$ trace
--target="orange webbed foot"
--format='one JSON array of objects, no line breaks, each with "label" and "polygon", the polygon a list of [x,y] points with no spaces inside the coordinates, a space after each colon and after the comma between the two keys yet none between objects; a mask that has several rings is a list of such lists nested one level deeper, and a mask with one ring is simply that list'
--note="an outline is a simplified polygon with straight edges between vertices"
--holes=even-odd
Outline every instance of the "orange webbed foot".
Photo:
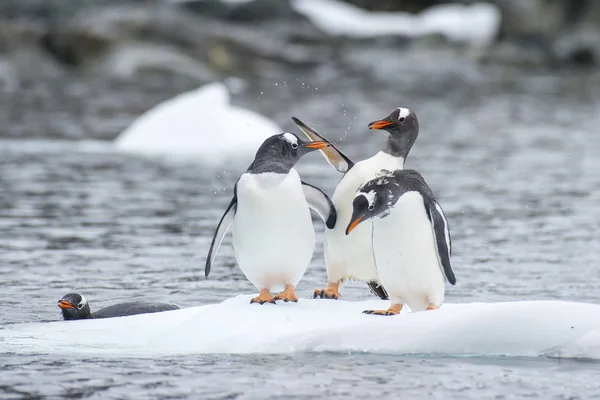
[{"label": "orange webbed foot", "polygon": [[330,283],[326,289],[315,289],[313,298],[317,298],[318,297],[328,299],[338,299],[342,296],[339,292],[339,282],[335,282],[337,283]]},{"label": "orange webbed foot", "polygon": [[295,295],[295,290],[294,286],[290,285],[287,285],[284,291],[281,292],[274,297],[275,300],[281,300],[285,302],[298,302],[298,298],[296,294]]},{"label": "orange webbed foot", "polygon": [[259,294],[258,296],[251,299],[250,304],[256,303],[260,304],[269,303],[275,304],[275,299],[270,293],[268,289],[261,289]]},{"label": "orange webbed foot", "polygon": [[402,309],[402,305],[400,304],[393,304],[386,310],[367,310],[363,311],[363,314],[374,315],[387,316],[398,315]]}]

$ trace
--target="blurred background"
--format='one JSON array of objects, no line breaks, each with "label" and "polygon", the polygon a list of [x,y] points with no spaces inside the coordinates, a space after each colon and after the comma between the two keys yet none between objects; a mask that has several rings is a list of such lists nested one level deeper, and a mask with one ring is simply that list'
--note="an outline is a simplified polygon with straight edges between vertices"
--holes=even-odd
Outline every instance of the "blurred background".
[{"label": "blurred background", "polygon": [[[457,303],[527,299],[558,299],[598,303],[600,199],[600,2],[592,0],[496,0],[483,2],[431,0],[0,0],[0,302],[5,305],[0,325],[60,319],[56,301],[67,292],[77,290],[87,297],[93,310],[127,299],[164,301],[184,307],[213,303],[255,290],[237,267],[228,235],[208,280],[204,278],[204,259],[215,227],[231,197],[231,189],[254,155],[256,144],[243,142],[244,137],[262,138],[282,130],[299,133],[289,118],[294,115],[314,127],[355,161],[372,156],[385,142],[385,133],[366,130],[367,124],[398,106],[411,108],[419,116],[421,132],[405,166],[421,171],[446,212],[453,237],[453,264],[459,283],[447,289],[446,301]],[[242,380],[223,386],[240,367],[259,370],[265,359],[188,359],[184,368],[174,373],[177,358],[156,366],[156,377],[148,377],[146,362],[76,361],[57,369],[55,356],[37,358],[7,355],[4,393],[104,396],[123,398],[141,391],[161,397],[244,391],[252,384]],[[566,371],[541,372],[526,365],[483,367],[460,365],[441,387],[450,389],[443,398],[486,398],[479,393],[461,390],[455,380],[479,382],[493,394],[513,388],[517,397],[563,398],[571,382],[576,395],[595,392],[597,385],[583,372],[576,381]],[[384,394],[382,385],[357,376],[352,366],[376,363],[384,372],[400,368],[398,359],[354,359],[345,365],[331,355],[318,356],[323,378],[331,368],[348,367],[349,379],[337,387],[343,391],[362,381],[367,394]],[[310,154],[297,165],[304,179],[332,194],[340,176],[318,154]],[[321,245],[323,225],[316,219],[317,245],[313,261],[298,289],[304,299],[326,281]],[[254,376],[278,394],[298,373],[292,358],[283,374]],[[329,395],[327,383],[315,378],[313,361],[306,361],[309,370],[299,380],[314,392]],[[362,282],[349,282],[341,289],[345,300],[373,298]],[[403,372],[426,370],[447,372],[445,361],[429,363],[406,361]],[[138,134],[124,151],[112,142],[130,127]],[[68,380],[80,367],[93,370],[94,379],[80,383]],[[190,90],[187,104],[161,103]],[[223,377],[201,382],[195,374],[209,371]],[[529,377],[522,380],[505,372],[512,367]],[[423,390],[407,386],[403,390],[423,399]],[[268,124],[252,131],[259,113]],[[137,119],[148,110],[154,110],[154,120]],[[555,392],[547,380],[565,383]],[[176,388],[162,380],[167,371]],[[411,378],[394,384],[410,385]]]}]

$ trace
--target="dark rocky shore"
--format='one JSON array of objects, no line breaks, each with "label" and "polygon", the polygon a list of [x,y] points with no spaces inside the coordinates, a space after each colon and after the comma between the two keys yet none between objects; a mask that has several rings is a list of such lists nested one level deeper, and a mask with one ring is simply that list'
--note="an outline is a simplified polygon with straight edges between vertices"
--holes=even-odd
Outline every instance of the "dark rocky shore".
[{"label": "dark rocky shore", "polygon": [[[328,35],[294,10],[289,0],[252,0],[245,2],[210,0],[195,1],[91,0],[5,0],[0,3],[0,137],[46,137],[111,139],[139,113],[174,94],[211,81],[235,77],[233,83],[246,103],[259,100],[255,108],[275,117],[288,111],[277,109],[286,94],[256,99],[256,94],[269,82],[290,85],[290,97],[307,90],[304,84],[333,91],[340,87],[356,87],[358,97],[365,96],[363,85],[384,86],[390,75],[413,71],[427,76],[421,90],[427,91],[428,84],[439,88],[456,80],[457,75],[468,81],[477,75],[469,73],[469,68],[486,65],[518,71],[594,68],[600,63],[600,2],[589,0],[494,0],[502,15],[498,35],[490,45],[475,49],[463,44],[452,43],[441,37],[356,39]],[[374,11],[404,11],[416,13],[430,6],[451,1],[350,0],[355,5]],[[411,79],[404,87],[419,84]]]}]

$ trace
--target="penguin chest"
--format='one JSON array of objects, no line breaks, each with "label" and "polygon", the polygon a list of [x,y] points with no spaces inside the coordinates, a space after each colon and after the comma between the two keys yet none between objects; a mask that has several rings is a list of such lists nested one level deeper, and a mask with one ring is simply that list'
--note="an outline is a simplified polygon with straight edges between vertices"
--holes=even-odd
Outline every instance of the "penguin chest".
[{"label": "penguin chest", "polygon": [[372,226],[370,221],[365,221],[355,228],[349,236],[344,233],[351,220],[353,209],[353,201],[357,190],[365,183],[374,178],[383,169],[402,169],[403,159],[393,157],[385,153],[381,152],[371,158],[357,163],[342,179],[336,188],[332,199],[337,212],[337,222],[334,230],[327,230],[325,234],[326,240],[324,250],[327,263],[328,275],[331,281],[346,278],[364,281],[378,281],[378,275],[373,256],[372,239]]},{"label": "penguin chest", "polygon": [[432,225],[427,215],[422,196],[417,192],[407,192],[400,197],[387,216],[375,218],[373,222],[373,248],[379,276],[381,282],[388,292],[391,301],[408,305],[412,311],[422,311],[430,304],[440,305],[443,301],[445,286],[445,281],[439,261]]},{"label": "penguin chest", "polygon": [[296,285],[304,273],[312,257],[315,241],[315,235],[308,205],[303,192],[300,178],[293,168],[288,174],[263,173],[259,174],[244,174],[238,182],[237,189],[238,204],[233,223],[233,242],[235,254],[240,267],[251,282],[260,289],[267,288],[283,287],[287,284]]}]

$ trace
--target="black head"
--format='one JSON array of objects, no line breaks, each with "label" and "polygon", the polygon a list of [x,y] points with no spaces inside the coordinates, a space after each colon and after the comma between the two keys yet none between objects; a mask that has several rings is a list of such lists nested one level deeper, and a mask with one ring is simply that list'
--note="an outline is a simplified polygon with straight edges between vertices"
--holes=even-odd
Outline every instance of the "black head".
[{"label": "black head", "polygon": [[312,151],[328,147],[330,143],[323,141],[304,141],[298,138],[295,134],[289,133],[284,133],[268,137],[259,148],[253,162],[246,172],[255,173],[273,172],[276,173],[288,173],[302,156]]},{"label": "black head", "polygon": [[383,170],[381,175],[365,184],[358,189],[353,200],[353,213],[346,231],[346,236],[361,223],[374,217],[387,215],[386,213],[395,203],[399,194],[401,194],[402,189],[392,181],[394,177],[393,173]]},{"label": "black head", "polygon": [[62,299],[58,301],[58,307],[61,309],[64,320],[72,320],[85,319],[90,317],[91,313],[89,305],[85,297],[77,293],[69,293],[62,297]]},{"label": "black head", "polygon": [[419,123],[416,114],[409,109],[397,107],[389,115],[382,119],[372,122],[368,125],[369,129],[385,130],[390,134],[387,143],[383,150],[392,155],[398,157],[406,158],[410,150],[417,138],[419,131]]}]

